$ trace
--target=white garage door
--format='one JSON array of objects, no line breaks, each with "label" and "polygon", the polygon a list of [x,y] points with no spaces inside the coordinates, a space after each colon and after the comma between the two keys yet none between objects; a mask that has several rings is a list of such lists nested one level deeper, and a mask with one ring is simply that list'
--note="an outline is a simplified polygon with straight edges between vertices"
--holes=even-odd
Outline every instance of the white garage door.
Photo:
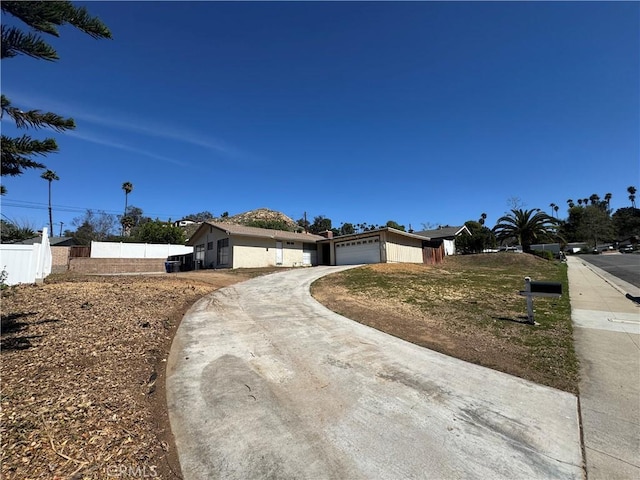
[{"label": "white garage door", "polygon": [[336,243],[336,265],[350,265],[357,264],[380,263],[380,240],[378,236],[349,241]]}]

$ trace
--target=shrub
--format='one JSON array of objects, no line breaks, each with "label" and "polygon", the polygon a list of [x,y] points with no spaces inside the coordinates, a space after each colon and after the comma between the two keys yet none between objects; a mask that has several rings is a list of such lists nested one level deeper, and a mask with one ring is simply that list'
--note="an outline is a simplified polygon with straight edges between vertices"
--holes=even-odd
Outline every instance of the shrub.
[{"label": "shrub", "polygon": [[554,260],[555,256],[553,252],[546,250],[543,251],[539,250],[533,250],[532,253],[536,256],[538,256],[547,260]]}]

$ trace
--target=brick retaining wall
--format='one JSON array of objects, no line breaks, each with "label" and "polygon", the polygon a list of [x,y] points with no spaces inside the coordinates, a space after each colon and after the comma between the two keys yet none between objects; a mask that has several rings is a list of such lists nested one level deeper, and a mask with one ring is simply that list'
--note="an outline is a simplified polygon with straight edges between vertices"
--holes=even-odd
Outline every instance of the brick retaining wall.
[{"label": "brick retaining wall", "polygon": [[68,269],[70,246],[51,246],[52,258],[52,273],[65,273]]},{"label": "brick retaining wall", "polygon": [[88,258],[71,258],[69,264],[69,271],[88,274],[108,274],[131,273],[146,273],[165,272],[164,259],[138,259],[116,258]]}]

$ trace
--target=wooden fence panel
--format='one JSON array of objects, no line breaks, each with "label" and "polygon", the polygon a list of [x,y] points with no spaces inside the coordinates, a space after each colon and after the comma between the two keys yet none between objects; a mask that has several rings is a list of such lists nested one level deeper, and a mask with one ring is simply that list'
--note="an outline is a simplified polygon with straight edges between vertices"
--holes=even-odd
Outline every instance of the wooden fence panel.
[{"label": "wooden fence panel", "polygon": [[423,247],[422,251],[423,255],[423,263],[427,264],[432,265],[438,264],[443,262],[445,254],[444,244],[442,240],[431,240],[423,242]]},{"label": "wooden fence panel", "polygon": [[83,258],[87,257],[87,258],[91,256],[91,247],[89,246],[72,246],[70,247],[69,256],[71,258]]}]

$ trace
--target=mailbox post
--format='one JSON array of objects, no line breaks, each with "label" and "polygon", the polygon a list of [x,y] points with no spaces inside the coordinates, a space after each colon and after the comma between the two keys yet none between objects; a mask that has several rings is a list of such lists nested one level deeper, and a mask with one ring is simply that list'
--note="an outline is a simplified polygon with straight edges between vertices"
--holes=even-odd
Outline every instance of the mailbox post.
[{"label": "mailbox post", "polygon": [[543,297],[560,298],[562,295],[562,284],[558,282],[547,282],[531,281],[531,277],[525,277],[525,290],[519,292],[520,296],[525,296],[527,300],[527,314],[529,324],[534,324],[533,297]]}]

